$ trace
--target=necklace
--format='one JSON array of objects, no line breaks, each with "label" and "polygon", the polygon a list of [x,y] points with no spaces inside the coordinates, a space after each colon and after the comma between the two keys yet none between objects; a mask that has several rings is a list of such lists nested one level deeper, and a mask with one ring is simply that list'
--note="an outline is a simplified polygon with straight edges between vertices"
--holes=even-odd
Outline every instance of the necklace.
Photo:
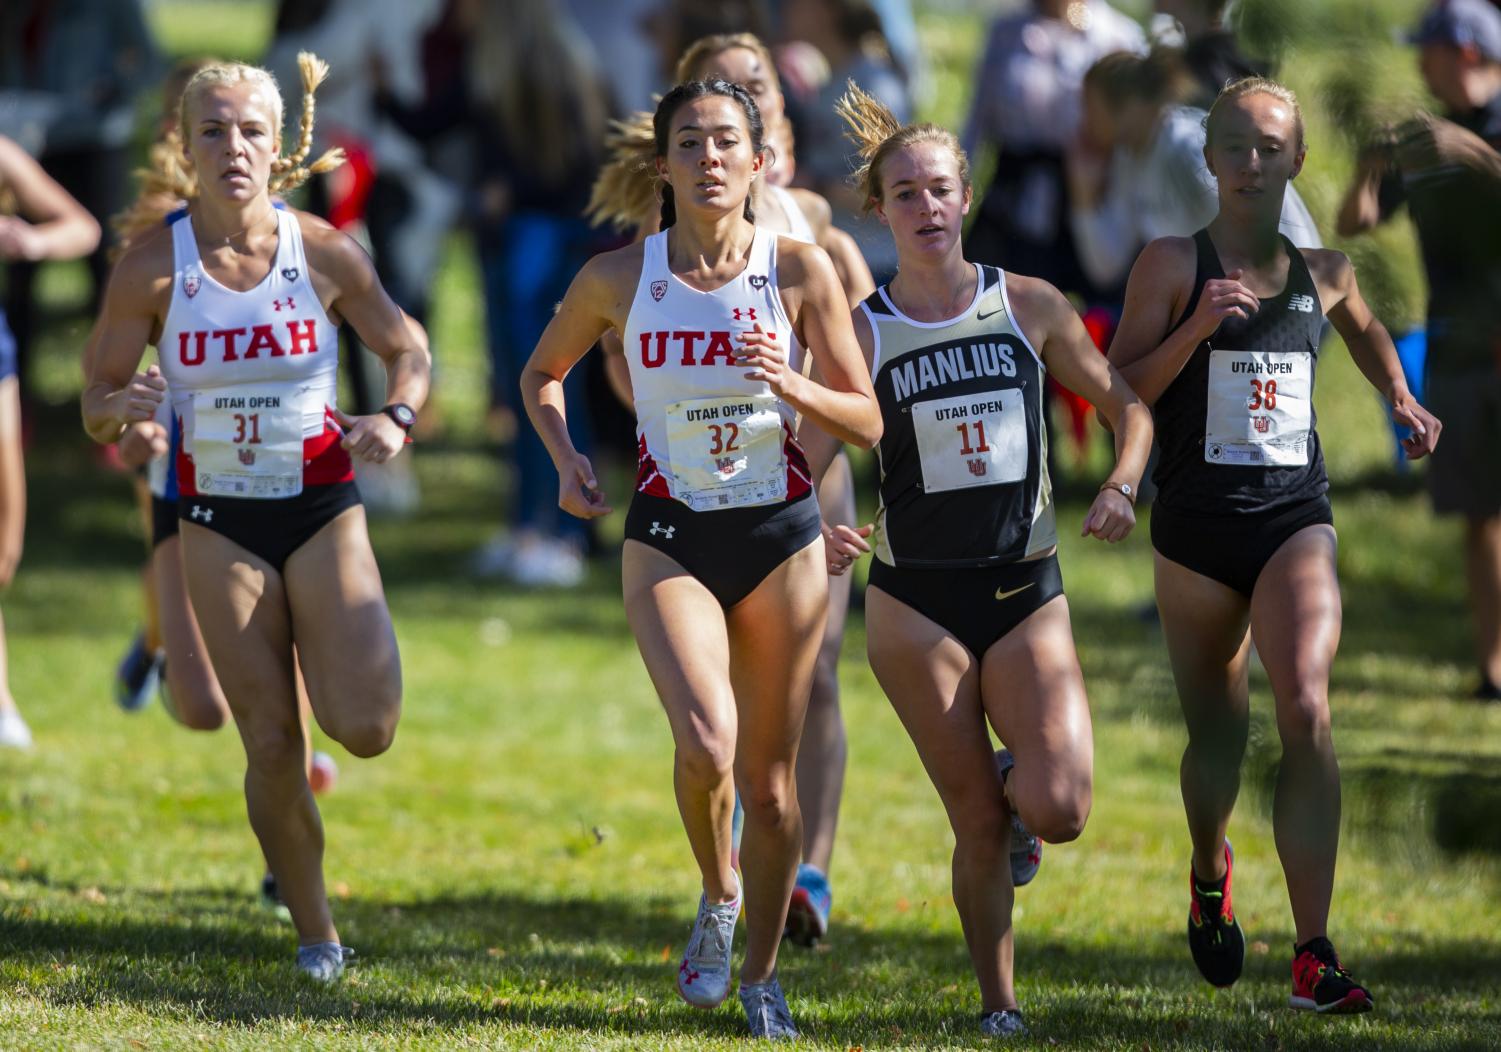
[{"label": "necklace", "polygon": [[274,204],[268,206],[267,211],[239,230],[224,236],[222,240],[222,245],[229,246],[234,239],[238,238],[247,233],[266,218],[274,213],[275,208]]}]

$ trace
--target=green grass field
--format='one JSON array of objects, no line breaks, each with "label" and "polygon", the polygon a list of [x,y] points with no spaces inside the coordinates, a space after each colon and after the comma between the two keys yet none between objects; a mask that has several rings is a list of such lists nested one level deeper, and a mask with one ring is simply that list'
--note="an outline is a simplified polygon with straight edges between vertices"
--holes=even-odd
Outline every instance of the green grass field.
[{"label": "green grass field", "polygon": [[[472,264],[456,238],[442,272],[434,328],[449,437],[414,450],[426,500],[417,518],[372,527],[406,664],[406,711],[394,749],[374,762],[345,758],[338,790],[323,802],[336,921],[361,958],[342,986],[313,989],[292,972],[293,931],[254,899],[260,862],[239,795],[243,758],[233,731],[190,735],[155,708],[127,717],[110,702],[111,673],[138,620],[141,539],[125,479],[100,472],[76,423],[76,270],[49,272],[42,297],[59,318],[41,349],[27,557],[4,605],[12,688],[38,738],[32,753],[0,752],[0,1048],[740,1048],[739,1006],[701,1014],[676,998],[672,976],[691,922],[698,884],[671,797],[671,738],[624,622],[616,559],[604,559],[577,593],[525,593],[469,580],[464,561],[500,518],[506,475],[480,437],[484,374]],[[1458,526],[1431,518],[1415,477],[1390,473],[1390,437],[1374,398],[1336,342],[1321,365],[1318,407],[1334,488],[1346,623],[1331,696],[1345,787],[1345,824],[1331,930],[1346,961],[1375,992],[1378,1010],[1356,1019],[1312,1019],[1286,1008],[1292,928],[1269,828],[1271,777],[1279,754],[1264,677],[1258,677],[1246,784],[1235,823],[1237,911],[1252,943],[1244,980],[1217,993],[1199,981],[1184,946],[1186,835],[1176,779],[1183,734],[1158,629],[1136,617],[1151,581],[1146,524],[1116,549],[1064,535],[1061,557],[1096,725],[1096,801],[1086,833],[1074,844],[1049,848],[1040,878],[1017,897],[1018,991],[1039,1047],[1110,1049],[1472,1049],[1501,1047],[1501,712],[1456,699],[1472,684]],[[977,998],[948,888],[950,837],[935,795],[867,667],[860,616],[851,618],[841,673],[851,761],[834,873],[832,937],[814,953],[786,947],[780,969],[809,1048],[977,1047]],[[208,4],[230,29],[178,28],[174,50],[200,50],[260,32],[253,5]],[[1065,478],[1060,523],[1077,525],[1093,483]],[[976,42],[928,20],[936,55],[966,55]]]}]

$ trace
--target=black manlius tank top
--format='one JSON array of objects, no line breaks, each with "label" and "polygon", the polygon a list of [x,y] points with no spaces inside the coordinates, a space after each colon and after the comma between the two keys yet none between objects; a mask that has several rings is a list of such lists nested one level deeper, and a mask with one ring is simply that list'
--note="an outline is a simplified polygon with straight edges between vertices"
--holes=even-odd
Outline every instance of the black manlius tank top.
[{"label": "black manlius tank top", "polygon": [[[1261,300],[1259,309],[1249,319],[1225,318],[1212,336],[1199,344],[1153,408],[1160,456],[1154,474],[1158,505],[1171,512],[1210,517],[1258,512],[1318,497],[1329,488],[1311,401],[1323,318],[1319,293],[1300,250],[1284,237],[1283,242],[1290,261],[1286,285],[1281,294]],[[1196,233],[1197,263],[1193,293],[1174,331],[1193,314],[1206,281],[1225,277],[1222,266],[1206,229]]]},{"label": "black manlius tank top", "polygon": [[1056,544],[1056,525],[1046,462],[1046,430],[1043,424],[1044,367],[1011,313],[1004,271],[977,265],[977,292],[969,307],[951,320],[923,323],[901,313],[883,285],[861,305],[875,332],[874,385],[885,428],[877,449],[881,478],[874,547],[876,558],[889,565],[906,568],[976,567],[1012,562],[1047,551]]}]

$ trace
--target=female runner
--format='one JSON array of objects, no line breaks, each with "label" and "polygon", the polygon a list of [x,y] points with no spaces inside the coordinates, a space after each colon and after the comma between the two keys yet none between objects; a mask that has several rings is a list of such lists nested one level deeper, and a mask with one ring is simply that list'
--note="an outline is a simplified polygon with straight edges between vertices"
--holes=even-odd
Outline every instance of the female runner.
[{"label": "female runner", "polygon": [[[713,1008],[729,993],[732,937],[743,896],[730,859],[731,815],[736,788],[747,810],[742,860],[749,938],[739,991],[753,1035],[787,1038],[796,1034],[774,966],[801,847],[801,824],[792,772],[827,605],[817,502],[792,424],[798,412],[842,439],[869,447],[879,436],[879,417],[832,265],[823,250],[755,227],[748,194],[767,163],[761,114],[746,88],[712,79],[679,84],[661,100],[654,117],[657,175],[661,182],[663,231],[642,242],[595,257],[579,274],[536,348],[521,382],[529,413],[559,469],[561,507],[585,518],[609,511],[589,463],[570,444],[560,387],[566,374],[608,328],[623,332],[638,422],[639,474],[624,533],[623,576],[627,616],[674,733],[677,801],[704,886],[698,917],[678,974],[678,990],[692,1004]],[[799,372],[803,348],[811,350],[827,387]]]},{"label": "female runner", "polygon": [[[198,189],[182,219],[132,245],[118,264],[107,295],[93,377],[83,396],[85,427],[98,442],[113,441],[128,424],[151,418],[169,382],[183,446],[177,462],[182,545],[189,596],[247,754],[246,794],[250,819],[298,932],[298,968],[322,982],[339,978],[347,955],[337,937],[323,884],[321,823],[309,787],[297,710],[293,646],[305,679],[313,712],[323,730],[357,756],[379,755],[392,741],[400,706],[400,659],[352,473],[351,455],[380,464],[399,453],[428,386],[430,359],[378,282],[368,258],[353,241],[310,215],[274,207],[270,196],[304,180],[312,92],[306,93],[299,149],[281,158],[282,103],[274,79],[262,69],[230,63],[195,74],[183,95],[181,134]],[[338,319],[346,320],[387,365],[389,405],[381,413],[352,419],[335,409]],[[162,367],[135,373],[146,344],[156,343]],[[310,55],[299,60],[314,85],[327,70]],[[312,171],[337,162],[325,155]]]},{"label": "female runner", "polygon": [[[0,261],[79,258],[92,252],[100,239],[100,225],[24,149],[8,138],[0,137],[0,199],[6,199],[0,211],[20,214],[0,214]],[[2,310],[0,313],[0,591],[9,587],[19,563],[24,545],[26,496],[17,345]],[[0,619],[0,747],[29,748],[33,737],[10,692],[4,623]]]},{"label": "female runner", "polygon": [[[838,666],[852,587],[849,576],[830,580],[829,611],[815,672],[797,764],[798,797],[804,820],[804,847],[789,909],[787,935],[797,944],[808,946],[827,935],[832,899],[830,866],[844,782],[847,742],[839,704]],[[829,204],[819,195],[804,189],[788,189],[794,164],[790,151],[773,148],[770,170],[752,185],[751,200],[757,226],[823,247],[834,263],[849,302],[857,303],[875,289],[873,279],[852,237],[831,224]],[[779,136],[790,142],[790,128],[773,58],[763,43],[750,32],[701,37],[685,50],[676,68],[679,82],[716,77],[744,86],[756,101],[771,143]],[[636,228],[641,238],[658,230],[659,210],[638,170],[649,165],[655,151],[649,113],[619,126],[611,141],[615,155],[599,182],[594,201],[596,214]],[[815,480],[820,508],[826,524],[852,521],[855,515],[854,473],[837,440],[815,427],[799,430],[799,441],[811,461],[828,465]],[[612,332],[603,340],[610,379],[624,401],[630,402],[629,375],[618,336]]]},{"label": "female runner", "polygon": [[1215,986],[1229,986],[1241,975],[1246,944],[1230,899],[1233,858],[1226,833],[1238,789],[1249,724],[1248,668],[1251,639],[1270,680],[1282,749],[1272,823],[1297,929],[1292,965],[1294,1007],[1334,1013],[1365,1012],[1373,998],[1343,967],[1326,933],[1339,834],[1340,782],[1330,731],[1328,683],[1341,625],[1335,534],[1312,398],[1320,329],[1326,313],[1368,380],[1391,402],[1393,418],[1414,430],[1406,451],[1414,459],[1432,451],[1441,426],[1408,392],[1391,339],[1362,300],[1350,262],[1337,250],[1298,249],[1278,230],[1285,195],[1306,154],[1300,109],[1291,91],[1269,80],[1248,77],[1222,89],[1207,118],[1205,158],[1218,183],[1219,213],[1196,235],[1151,241],[1133,267],[1110,359],[1156,411],[1161,452],[1152,522],[1157,603],[1190,740],[1181,763],[1181,784],[1192,844],[1188,941],[1197,968]]},{"label": "female runner", "polygon": [[[1134,527],[1133,496],[1151,446],[1150,414],[1095,348],[1076,312],[1053,285],[964,260],[961,227],[971,203],[969,163],[953,134],[932,124],[902,126],[888,108],[852,84],[838,106],[866,163],[857,175],[869,206],[891,230],[899,260],[898,274],[857,309],[854,323],[882,411],[881,488],[866,609],[869,659],[879,682],[905,725],[946,810],[955,837],[952,888],[982,997],[981,1031],[996,1037],[1026,1032],[1013,987],[1012,817],[1047,842],[1072,841],[1082,830],[1092,802],[1092,744],[1089,712],[1056,555],[1056,524],[1046,464],[1043,386],[1048,371],[1093,403],[1116,431],[1117,462],[1083,521],[1083,534],[1118,542]],[[830,539],[830,571],[843,574],[862,551],[871,530],[840,525]],[[996,762],[986,723],[1008,747]]]}]

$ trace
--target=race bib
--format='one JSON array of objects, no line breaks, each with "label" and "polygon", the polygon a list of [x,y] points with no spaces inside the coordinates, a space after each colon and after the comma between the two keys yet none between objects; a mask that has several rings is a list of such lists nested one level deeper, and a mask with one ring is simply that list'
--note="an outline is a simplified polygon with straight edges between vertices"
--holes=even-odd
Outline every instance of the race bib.
[{"label": "race bib", "polygon": [[278,499],[300,495],[303,485],[302,400],[308,386],[297,383],[276,383],[205,390],[194,392],[194,422],[191,446],[198,490],[201,494],[254,499]]},{"label": "race bib", "polygon": [[771,503],[786,499],[787,485],[782,418],[774,395],[764,395],[686,400],[667,406],[667,438],[677,497],[697,512]]},{"label": "race bib", "polygon": [[1014,388],[916,403],[910,407],[919,452],[924,491],[928,493],[1021,481],[1027,476],[1028,440],[1023,390]]},{"label": "race bib", "polygon": [[1308,464],[1308,449],[1312,420],[1312,355],[1305,353],[1212,350],[1210,355],[1205,440],[1205,460],[1210,463],[1246,466],[1299,466]]}]

